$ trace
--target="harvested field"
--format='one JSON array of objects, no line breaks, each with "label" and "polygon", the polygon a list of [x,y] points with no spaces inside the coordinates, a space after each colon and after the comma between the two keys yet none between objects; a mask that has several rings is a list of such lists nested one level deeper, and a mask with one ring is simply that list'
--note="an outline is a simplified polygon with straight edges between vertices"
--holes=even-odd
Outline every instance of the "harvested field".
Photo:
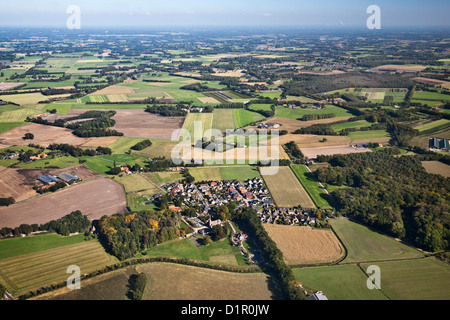
[{"label": "harvested field", "polygon": [[85,147],[96,148],[99,146],[106,147],[112,144],[121,138],[122,137],[115,136],[112,136],[108,137],[98,137],[90,138],[90,141],[87,142],[82,145],[81,146],[81,147]]},{"label": "harvested field", "polygon": [[11,89],[13,88],[24,84],[23,82],[19,82],[13,83],[15,82],[0,82],[0,91],[5,90]]},{"label": "harvested field", "polygon": [[279,167],[278,173],[275,175],[263,175],[264,180],[276,204],[280,207],[291,208],[300,205],[304,208],[316,208],[313,202],[296,177],[289,167]]},{"label": "harvested field", "polygon": [[292,132],[300,128],[303,128],[308,127],[315,124],[328,124],[349,119],[351,117],[339,117],[324,119],[308,121],[302,121],[293,119],[274,117],[267,121],[263,121],[263,123],[267,123],[266,122],[279,124],[282,126],[278,129],[281,130],[287,130],[288,132]]},{"label": "harvested field", "polygon": [[422,164],[428,173],[435,174],[439,174],[447,178],[450,177],[450,166],[438,161],[423,161]]},{"label": "harvested field", "polygon": [[[292,141],[298,144],[301,149],[307,148],[326,147],[335,146],[350,145],[351,141],[350,137],[344,136],[332,136],[310,135],[288,134],[279,137],[280,144],[283,145]],[[325,142],[319,142],[325,138],[328,140]]]},{"label": "harvested field", "polygon": [[330,155],[345,154],[360,153],[367,152],[371,152],[371,150],[370,149],[360,148],[354,148],[349,145],[343,145],[339,146],[320,147],[308,148],[302,148],[301,150],[305,157],[307,157],[311,159],[317,158],[318,155]]},{"label": "harvested field", "polygon": [[422,71],[426,69],[428,67],[424,66],[412,66],[392,65],[383,65],[367,70],[367,71],[376,73],[393,72],[400,72],[398,73],[409,72],[414,73]]},{"label": "harvested field", "polygon": [[40,185],[43,184],[36,179],[39,177],[45,175],[51,175],[56,176],[63,173],[69,173],[78,176],[80,179],[85,180],[91,179],[100,175],[82,165],[77,166],[66,169],[7,169],[0,172],[0,197],[4,198],[7,197],[13,197],[18,202],[37,196],[39,194],[32,188],[36,185]]},{"label": "harvested field", "polygon": [[107,178],[100,178],[94,180],[70,186],[60,191],[48,194],[20,203],[7,207],[0,208],[0,227],[8,226],[12,228],[20,226],[22,224],[42,224],[62,217],[74,211],[79,210],[91,220],[99,219],[104,215],[112,215],[116,213],[127,213],[125,194],[121,185]]},{"label": "harvested field", "polygon": [[241,274],[183,265],[163,263],[153,263],[149,264],[136,266],[137,271],[146,273],[149,278],[148,284],[145,289],[143,299],[146,300],[268,300],[272,299],[272,294],[267,285],[267,276],[262,273]]},{"label": "harvested field", "polygon": [[65,281],[68,278],[67,269],[70,265],[76,265],[80,267],[82,273],[89,273],[110,263],[114,263],[114,259],[106,253],[101,245],[96,241],[89,241],[65,246],[10,258],[4,259],[0,261],[0,277],[13,294],[22,293],[48,285],[55,282]]},{"label": "harvested field", "polygon": [[108,95],[113,95],[128,94],[132,94],[136,91],[131,87],[125,86],[113,85],[97,91],[90,94],[88,96]]},{"label": "harvested field", "polygon": [[93,278],[83,280],[83,284],[80,290],[70,290],[66,286],[60,289],[49,292],[31,299],[29,300],[128,300],[127,295],[130,276],[136,274],[132,267],[118,270],[100,275]]},{"label": "harvested field", "polygon": [[32,123],[12,129],[0,135],[0,143],[6,145],[28,145],[31,140],[23,140],[22,138],[26,133],[30,133],[34,134],[34,139],[30,142],[47,148],[50,144],[59,143],[67,143],[76,146],[80,146],[92,140],[89,138],[80,138],[72,134],[72,130],[58,127],[48,126]]},{"label": "harvested field", "polygon": [[219,104],[221,103],[217,100],[211,97],[202,97],[204,98],[198,97],[200,98],[197,98],[201,103],[206,104]]},{"label": "harvested field", "polygon": [[264,224],[265,229],[277,246],[282,252],[285,260],[288,265],[299,265],[325,263],[333,262],[339,259],[344,255],[345,251],[337,238],[331,230],[314,229],[309,227],[290,226],[271,224]]},{"label": "harvested field", "polygon": [[[112,129],[125,134],[123,135],[130,137],[164,139],[171,139],[173,131],[182,128],[184,121],[184,117],[164,117],[146,112],[142,109],[102,109],[102,111],[112,110],[116,111],[116,115],[112,119],[116,121],[116,125]],[[79,115],[93,109],[72,109],[68,116],[71,117]]]},{"label": "harvested field", "polygon": [[417,78],[412,78],[412,80],[423,84],[435,86],[442,86],[443,88],[450,89],[450,81],[445,81],[434,79],[419,77],[415,77]]}]

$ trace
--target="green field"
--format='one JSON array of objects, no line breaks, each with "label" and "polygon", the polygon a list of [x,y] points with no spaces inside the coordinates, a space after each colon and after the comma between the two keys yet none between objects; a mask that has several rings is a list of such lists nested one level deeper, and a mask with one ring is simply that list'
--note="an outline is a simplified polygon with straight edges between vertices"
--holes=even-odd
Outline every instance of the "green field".
[{"label": "green field", "polygon": [[234,113],[233,109],[215,109],[213,113],[213,121],[212,128],[220,130],[222,132],[226,132],[227,130],[231,130],[235,129],[234,118]]},{"label": "green field", "polygon": [[164,256],[188,258],[189,259],[214,262],[220,259],[222,264],[235,265],[245,265],[245,262],[239,248],[233,246],[228,238],[220,241],[214,242],[207,246],[196,247],[190,240],[186,239],[171,241],[145,251],[148,256]]},{"label": "green field", "polygon": [[329,113],[335,114],[336,117],[349,117],[353,116],[346,110],[332,105],[326,105],[323,109],[317,110],[310,108],[300,108],[292,109],[285,107],[279,105],[276,109],[276,116],[278,117],[292,119],[297,119],[301,118],[305,115],[316,114],[331,114]]},{"label": "green field", "polygon": [[[183,127],[183,129],[187,130],[190,133],[192,140],[203,137],[206,131],[212,128],[213,124],[213,113],[190,113],[186,118]],[[195,134],[195,125],[199,125],[197,131],[198,130],[200,130],[200,126],[201,128],[201,137],[196,137]],[[201,123],[201,126],[199,124]]]},{"label": "green field", "polygon": [[108,146],[113,152],[113,154],[123,154],[128,152],[133,146],[142,141],[147,140],[143,138],[122,137],[110,145]]},{"label": "green field", "polygon": [[263,116],[258,113],[252,112],[248,110],[242,109],[234,109],[233,111],[235,128],[241,128],[251,124],[255,122],[261,121],[265,119]]},{"label": "green field", "polygon": [[16,238],[1,240],[0,243],[0,260],[14,257],[22,255],[55,248],[78,243],[83,242],[85,238],[83,234],[76,235],[68,237],[64,237],[56,234],[45,234],[41,235],[29,236],[21,238]]},{"label": "green field", "polygon": [[272,111],[272,105],[270,104],[253,104],[248,108],[251,110],[259,110],[268,111]]},{"label": "green field", "polygon": [[305,289],[309,289],[313,291],[321,291],[331,300],[386,300],[387,298],[378,290],[369,290],[366,285],[367,277],[361,269],[356,265],[338,265],[338,266],[306,268],[292,269],[297,280],[303,285]]},{"label": "green field", "polygon": [[27,123],[25,122],[0,122],[0,134],[15,128],[21,126]]},{"label": "green field", "polygon": [[331,126],[335,131],[339,132],[345,129],[353,128],[357,128],[368,127],[372,125],[373,124],[365,120],[361,120],[361,121],[348,122],[336,124],[331,125]]},{"label": "green field", "polygon": [[379,261],[393,259],[406,259],[423,257],[423,254],[417,250],[401,243],[391,238],[373,231],[362,225],[352,222],[347,219],[339,219],[335,220],[330,220],[331,225],[347,249],[347,256],[343,262]]},{"label": "green field", "polygon": [[319,186],[317,182],[314,178],[312,174],[308,171],[304,165],[291,165],[291,167],[296,176],[299,180],[314,202],[318,208],[329,208],[333,207],[333,203],[331,197],[325,193],[323,189]]},{"label": "green field", "polygon": [[67,268],[72,265],[76,265],[80,267],[81,273],[88,273],[96,270],[110,263],[114,263],[116,259],[108,255],[98,241],[91,240],[56,248],[44,250],[32,253],[0,260],[0,280],[12,294],[18,294],[57,282],[65,281],[68,277]]},{"label": "green field", "polygon": [[436,92],[422,91],[416,91],[413,96],[413,99],[416,100],[429,100],[446,101],[450,101],[450,95]]},{"label": "green field", "polygon": [[[450,292],[448,288],[450,287],[450,265],[431,257],[430,258],[410,260],[406,261],[394,261],[377,263],[380,269],[381,277],[381,288],[386,295],[391,299],[398,300],[450,300]],[[360,265],[366,270],[370,263]]]},{"label": "green field", "polygon": [[390,134],[385,130],[372,130],[368,131],[362,131],[350,132],[349,134],[349,138],[353,140],[373,139],[377,138],[381,138],[390,137]]},{"label": "green field", "polygon": [[418,132],[433,131],[438,130],[444,128],[448,126],[450,126],[450,120],[445,119],[441,119],[441,120],[432,121],[420,126],[415,128],[416,129],[420,131]]}]

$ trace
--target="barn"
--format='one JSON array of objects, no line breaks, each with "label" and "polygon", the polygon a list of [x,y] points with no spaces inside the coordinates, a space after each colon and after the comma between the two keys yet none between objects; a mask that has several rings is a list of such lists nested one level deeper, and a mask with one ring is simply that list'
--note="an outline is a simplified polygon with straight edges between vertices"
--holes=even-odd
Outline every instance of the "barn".
[{"label": "barn", "polygon": [[49,175],[39,176],[38,180],[47,185],[58,183],[59,179],[54,177],[54,176]]}]

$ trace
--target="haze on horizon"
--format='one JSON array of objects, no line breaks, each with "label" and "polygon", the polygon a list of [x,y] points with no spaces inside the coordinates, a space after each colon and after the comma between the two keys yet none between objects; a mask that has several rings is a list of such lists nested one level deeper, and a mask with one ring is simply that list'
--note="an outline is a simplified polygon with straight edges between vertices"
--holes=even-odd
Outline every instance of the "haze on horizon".
[{"label": "haze on horizon", "polygon": [[404,0],[395,1],[381,0],[344,0],[340,1],[326,0],[317,1],[291,0],[226,0],[174,0],[158,1],[132,0],[128,1],[116,0],[77,0],[22,0],[18,2],[11,1],[1,4],[0,19],[0,27],[64,27],[69,16],[66,11],[69,6],[76,5],[81,9],[82,28],[97,27],[146,27],[169,26],[296,26],[325,27],[364,27],[369,16],[366,10],[371,4],[380,6],[383,27],[449,27],[450,2],[446,0],[431,0],[426,2],[415,0],[408,1]]}]

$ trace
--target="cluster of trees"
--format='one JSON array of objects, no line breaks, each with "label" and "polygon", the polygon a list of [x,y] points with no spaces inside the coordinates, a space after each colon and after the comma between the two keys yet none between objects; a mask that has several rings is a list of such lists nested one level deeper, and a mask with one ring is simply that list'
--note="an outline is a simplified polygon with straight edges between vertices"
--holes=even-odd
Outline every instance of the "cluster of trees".
[{"label": "cluster of trees", "polygon": [[330,124],[315,124],[305,128],[301,128],[294,131],[293,134],[307,134],[320,135],[335,136],[340,134],[334,130],[331,126]]},{"label": "cluster of trees", "polygon": [[54,232],[60,235],[64,236],[68,236],[72,233],[78,233],[85,232],[90,228],[91,224],[90,220],[84,215],[79,211],[75,211],[57,220],[53,220],[47,223],[39,225],[37,224],[27,225],[29,224],[23,224],[13,229],[11,228],[5,227],[0,230],[0,237],[19,236],[23,234],[28,235],[33,232],[40,231]]},{"label": "cluster of trees", "polygon": [[294,275],[291,268],[284,262],[283,254],[278,248],[275,243],[270,237],[264,228],[255,210],[251,208],[245,208],[241,211],[237,211],[234,216],[234,220],[253,239],[262,252],[262,255],[265,263],[264,267],[268,269],[267,273],[274,277],[284,296],[283,298],[287,300],[306,300],[306,297],[302,289],[298,286]]},{"label": "cluster of trees", "polygon": [[129,296],[131,300],[142,300],[143,293],[147,284],[148,279],[146,274],[144,273],[139,273],[138,275],[134,275],[130,276],[129,283],[129,289],[128,296]]},{"label": "cluster of trees", "polygon": [[61,181],[58,182],[52,185],[47,188],[41,188],[37,186],[34,187],[37,193],[42,194],[49,192],[54,192],[58,190],[62,189],[66,187],[66,183]]},{"label": "cluster of trees", "polygon": [[304,156],[302,152],[298,146],[294,141],[290,141],[290,142],[284,145],[284,148],[290,157],[292,160],[292,158],[296,160],[304,160]]},{"label": "cluster of trees", "polygon": [[324,119],[333,118],[337,117],[334,115],[336,114],[331,113],[327,114],[313,114],[305,115],[301,118],[300,118],[297,120],[304,121],[308,121]]},{"label": "cluster of trees", "polygon": [[110,252],[121,260],[130,258],[140,252],[170,240],[176,239],[184,235],[179,227],[181,219],[181,215],[171,210],[163,210],[156,212],[147,210],[130,214],[116,214],[109,217],[103,216],[98,223],[99,227],[99,238]]},{"label": "cluster of trees", "polygon": [[450,181],[439,175],[427,174],[420,161],[426,156],[411,156],[395,157],[381,151],[377,152],[323,157],[319,160],[326,160],[332,166],[318,168],[315,172],[316,178],[323,183],[347,186],[351,188],[340,188],[333,192],[333,197],[336,201],[340,213],[349,216],[363,223],[396,237],[409,239],[421,247],[431,251],[436,251],[448,249],[450,241],[450,219],[448,215],[450,208],[448,197],[450,189]]},{"label": "cluster of trees", "polygon": [[56,151],[60,151],[70,155],[74,157],[90,156],[94,156],[98,154],[108,155],[112,154],[112,150],[110,148],[104,147],[100,147],[100,146],[96,149],[82,149],[82,148],[67,144],[52,144],[47,147],[48,150]]},{"label": "cluster of trees", "polygon": [[151,146],[152,144],[152,143],[149,139],[142,141],[138,143],[132,147],[131,148],[132,150],[136,150],[139,151],[147,148]]},{"label": "cluster of trees", "polygon": [[165,117],[182,117],[187,115],[187,110],[189,107],[183,104],[171,105],[157,104],[155,104],[151,106],[147,106],[146,110],[145,111],[150,113],[157,114],[158,114]]},{"label": "cluster of trees", "polygon": [[0,206],[9,206],[14,204],[15,203],[15,199],[12,197],[9,197],[5,198],[0,198]]}]

